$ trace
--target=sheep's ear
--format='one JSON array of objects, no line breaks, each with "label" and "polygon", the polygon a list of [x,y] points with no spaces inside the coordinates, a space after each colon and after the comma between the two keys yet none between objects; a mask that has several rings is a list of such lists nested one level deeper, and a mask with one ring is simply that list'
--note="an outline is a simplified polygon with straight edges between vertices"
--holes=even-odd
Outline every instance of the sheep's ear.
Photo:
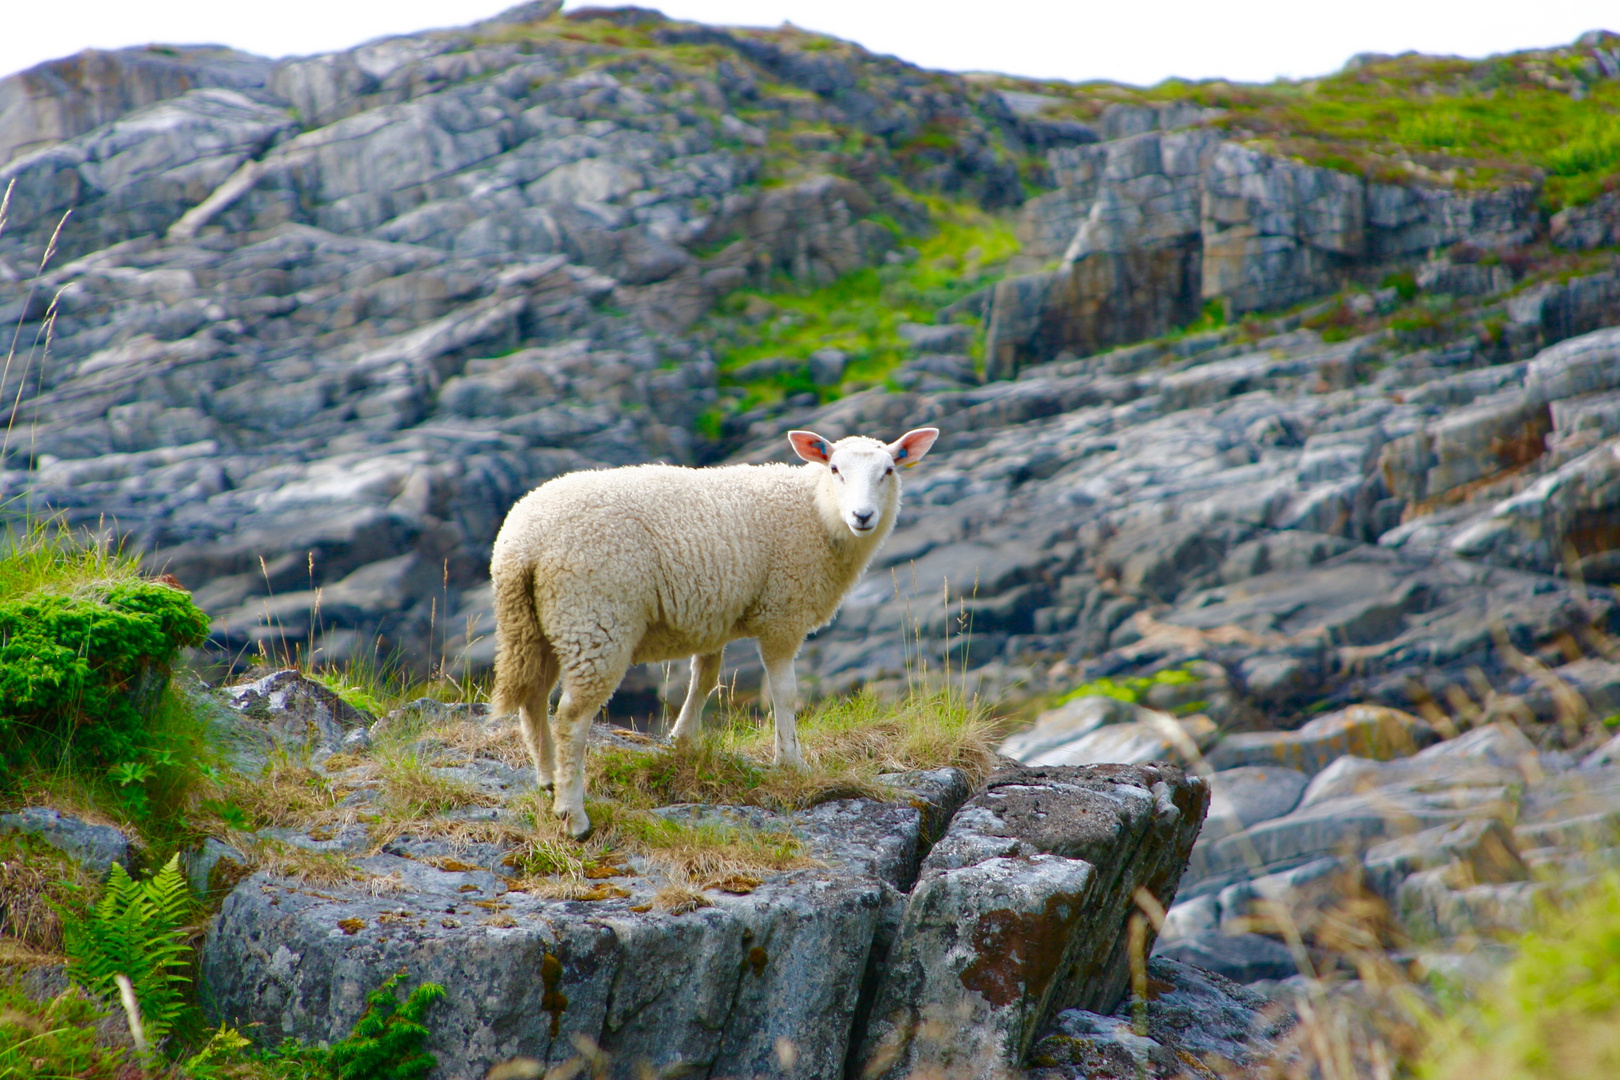
[{"label": "sheep's ear", "polygon": [[909,468],[919,462],[932,446],[940,434],[939,429],[931,427],[913,429],[887,447],[896,464]]},{"label": "sheep's ear", "polygon": [[788,438],[792,447],[799,457],[807,462],[826,464],[830,459],[832,443],[814,432],[801,430],[788,432]]}]

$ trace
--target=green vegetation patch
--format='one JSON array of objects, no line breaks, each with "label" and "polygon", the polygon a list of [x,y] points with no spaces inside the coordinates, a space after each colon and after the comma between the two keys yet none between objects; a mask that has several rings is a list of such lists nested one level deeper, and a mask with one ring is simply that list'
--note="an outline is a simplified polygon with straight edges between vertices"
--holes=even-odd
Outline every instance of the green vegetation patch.
[{"label": "green vegetation patch", "polygon": [[401,1001],[398,992],[405,973],[396,973],[367,995],[367,1008],[349,1036],[326,1047],[305,1045],[289,1039],[274,1047],[258,1047],[238,1031],[222,1025],[201,1049],[183,1062],[178,1073],[189,1080],[420,1080],[436,1066],[438,1060],[424,1048],[430,1032],[422,1022],[431,1006],[445,997],[444,987],[427,981],[417,986]]},{"label": "green vegetation patch", "polygon": [[[740,290],[727,297],[708,328],[719,359],[723,383],[743,387],[744,395],[730,399],[738,411],[800,393],[813,393],[822,401],[835,399],[842,393],[882,383],[911,353],[897,329],[903,322],[934,324],[940,310],[1000,280],[1005,262],[1019,249],[1010,222],[965,203],[929,196],[917,196],[928,208],[934,223],[933,232],[914,240],[903,262],[860,269],[817,289]],[[846,352],[848,359],[841,387],[817,387],[810,378],[809,354],[829,347]],[[779,358],[786,362],[786,372],[751,378],[734,374],[753,362]],[[982,359],[983,335],[978,318],[965,314],[957,317],[976,328],[971,354]]]},{"label": "green vegetation patch", "polygon": [[1439,1027],[1419,1075],[1430,1080],[1527,1080],[1620,1075],[1620,875],[1612,871],[1598,879],[1582,899],[1564,909],[1545,909],[1537,929],[1519,939],[1517,955],[1499,976],[1470,1003],[1464,1003]]},{"label": "green vegetation patch", "polygon": [[887,702],[869,692],[823,700],[798,719],[798,733],[807,771],[773,768],[774,725],[736,709],[711,722],[698,739],[668,748],[604,748],[591,757],[590,790],[619,804],[638,808],[701,802],[791,810],[841,798],[893,799],[895,794],[877,779],[883,773],[951,766],[961,769],[976,784],[993,770],[996,759],[993,747],[1002,726],[975,703],[947,691],[912,694],[897,702]]},{"label": "green vegetation patch", "polygon": [[1213,124],[1305,161],[1378,180],[1471,188],[1546,175],[1543,198],[1549,211],[1591,200],[1620,179],[1620,84],[1606,78],[1590,50],[1567,47],[1522,52],[1478,60],[1410,54],[1372,59],[1323,78],[1255,84],[1172,79],[1148,89],[1099,82],[1075,84],[997,77],[983,80],[1000,88],[1045,94],[1054,99],[1047,113],[1094,122],[1109,105],[1187,102],[1225,112]]},{"label": "green vegetation patch", "polygon": [[18,980],[0,981],[0,1077],[29,1077],[38,1080],[122,1080],[132,1074],[128,1051],[121,1047],[108,1047],[98,1044],[99,1027],[110,1016],[107,1006],[91,999],[75,986],[46,1001],[33,1000],[23,989]]},{"label": "green vegetation patch", "polygon": [[1057,705],[1084,697],[1093,696],[1103,696],[1134,704],[1141,704],[1154,686],[1180,686],[1202,682],[1204,677],[1183,668],[1173,668],[1159,671],[1146,676],[1130,677],[1116,680],[1106,676],[1083,684],[1068,692],[1058,699]]}]

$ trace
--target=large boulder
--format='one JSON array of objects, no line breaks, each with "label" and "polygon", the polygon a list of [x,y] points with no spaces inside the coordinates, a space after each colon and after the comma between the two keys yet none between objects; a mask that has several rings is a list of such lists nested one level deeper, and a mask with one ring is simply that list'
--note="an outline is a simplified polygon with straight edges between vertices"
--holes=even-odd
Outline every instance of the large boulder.
[{"label": "large boulder", "polygon": [[1208,805],[1209,785],[1171,765],[1130,766],[1048,767],[1002,771],[965,804],[924,863],[886,960],[856,1060],[867,1077],[904,1077],[920,1069],[987,1078],[1017,1067],[1037,1033],[1066,1007],[1112,1012],[1130,979],[1127,922],[1140,903],[1170,903]]}]

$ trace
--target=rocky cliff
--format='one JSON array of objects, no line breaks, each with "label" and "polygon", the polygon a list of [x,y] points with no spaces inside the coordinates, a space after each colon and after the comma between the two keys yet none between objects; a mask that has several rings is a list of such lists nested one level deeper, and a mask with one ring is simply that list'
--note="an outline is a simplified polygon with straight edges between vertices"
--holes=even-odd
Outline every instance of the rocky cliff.
[{"label": "rocky cliff", "polygon": [[[218,655],[306,652],[331,662],[395,646],[419,669],[490,661],[486,551],[505,509],[529,487],[570,469],[652,460],[779,457],[778,431],[807,424],[838,434],[937,422],[947,438],[910,482],[903,524],[836,624],[806,647],[806,682],[823,692],[903,677],[909,665],[966,664],[990,687],[1039,694],[1097,676],[1197,666],[1210,717],[1230,731],[1367,699],[1399,706],[1525,690],[1529,662],[1557,668],[1616,629],[1615,549],[1620,286],[1610,253],[1613,195],[1572,187],[1602,173],[1600,159],[1458,157],[1474,128],[1401,127],[1385,140],[1324,127],[1299,142],[1313,92],[1167,85],[1150,94],[932,73],[812,34],[703,28],[632,8],[560,14],[543,2],[469,28],[377,41],[343,53],[273,62],[205,48],[80,55],[0,82],[0,180],[12,193],[0,248],[5,322],[21,325],[4,392],[15,413],[5,444],[5,492],[147,551],[211,611]],[[767,298],[904,275],[955,204],[1014,222],[1022,249],[984,271],[977,250],[936,260],[987,279],[867,358],[824,348],[738,366],[734,330],[779,331],[801,318]],[[1392,85],[1396,103],[1475,92],[1606,109],[1616,89],[1612,38],[1598,34],[1569,49],[1460,68],[1380,57],[1358,59],[1332,91]],[[618,707],[647,712],[663,673],[636,676]]]}]

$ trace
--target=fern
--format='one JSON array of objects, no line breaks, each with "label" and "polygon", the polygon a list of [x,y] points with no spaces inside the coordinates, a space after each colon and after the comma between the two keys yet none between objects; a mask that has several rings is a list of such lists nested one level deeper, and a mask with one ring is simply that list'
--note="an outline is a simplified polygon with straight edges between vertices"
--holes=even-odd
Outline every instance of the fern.
[{"label": "fern", "polygon": [[436,1066],[436,1057],[422,1049],[429,1031],[420,1023],[429,1006],[446,996],[444,987],[433,983],[424,983],[415,988],[401,1004],[394,991],[405,974],[402,969],[367,996],[368,1007],[349,1036],[333,1045],[329,1050],[328,1066],[337,1080],[418,1080]]},{"label": "fern", "polygon": [[114,863],[104,896],[85,919],[65,921],[64,942],[70,977],[88,992],[115,1000],[114,974],[122,973],[130,979],[140,1008],[148,1041],[155,1046],[169,1033],[185,1009],[191,947],[185,942],[187,917],[192,903],[176,854],[148,882],[134,882],[121,866]]}]

